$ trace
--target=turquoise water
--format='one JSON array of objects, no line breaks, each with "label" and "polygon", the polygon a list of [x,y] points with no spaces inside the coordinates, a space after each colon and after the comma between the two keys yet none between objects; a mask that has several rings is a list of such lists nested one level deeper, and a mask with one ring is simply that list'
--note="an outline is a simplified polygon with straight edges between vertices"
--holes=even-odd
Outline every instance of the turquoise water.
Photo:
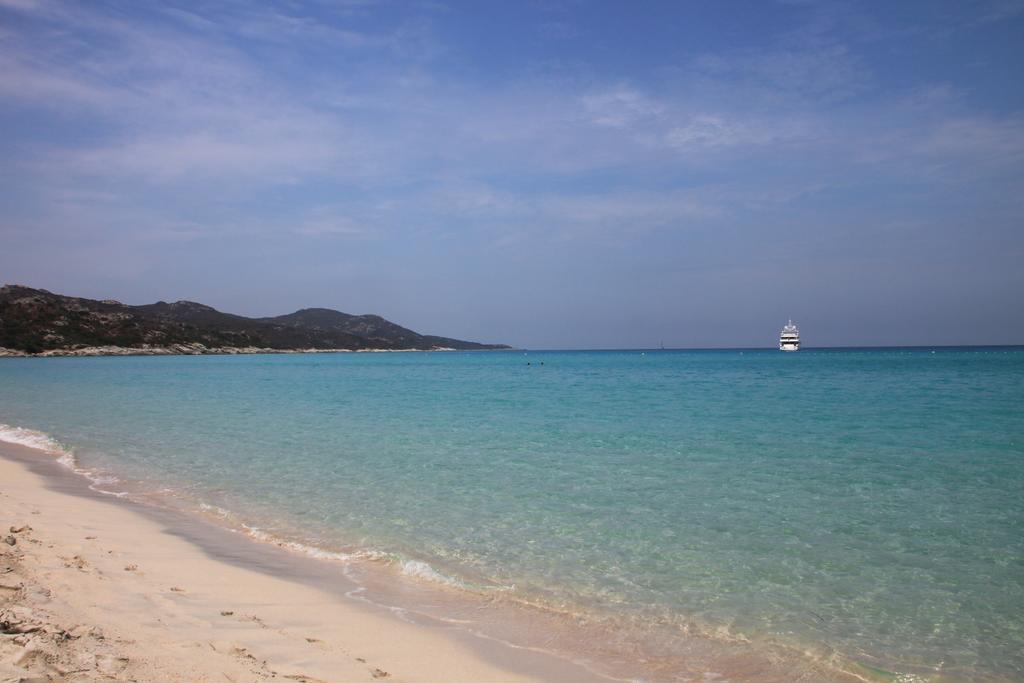
[{"label": "turquoise water", "polygon": [[545,602],[722,633],[833,648],[853,660],[897,671],[941,672],[960,680],[1024,679],[1024,349],[1020,348],[976,349],[746,351],[433,353],[178,357],[0,359],[0,423],[44,431],[73,449],[81,467],[109,473],[152,491],[163,487],[222,509],[268,532],[329,548],[372,548],[409,561],[408,567],[480,589],[508,591]]}]

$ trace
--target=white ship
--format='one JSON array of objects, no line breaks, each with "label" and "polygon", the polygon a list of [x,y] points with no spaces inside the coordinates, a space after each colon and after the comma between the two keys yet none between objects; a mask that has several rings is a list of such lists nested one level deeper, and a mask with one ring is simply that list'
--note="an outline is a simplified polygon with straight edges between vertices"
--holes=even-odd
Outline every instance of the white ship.
[{"label": "white ship", "polygon": [[799,329],[795,326],[790,318],[788,323],[781,331],[779,342],[779,349],[782,351],[798,351],[800,347]]}]

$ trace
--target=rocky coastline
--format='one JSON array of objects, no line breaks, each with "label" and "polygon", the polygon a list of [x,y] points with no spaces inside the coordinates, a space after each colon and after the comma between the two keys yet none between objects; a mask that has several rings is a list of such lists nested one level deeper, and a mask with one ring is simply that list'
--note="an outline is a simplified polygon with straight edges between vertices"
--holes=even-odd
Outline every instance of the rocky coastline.
[{"label": "rocky coastline", "polygon": [[425,350],[413,349],[379,349],[375,348],[355,349],[326,349],[316,348],[294,349],[279,349],[263,347],[207,347],[201,343],[161,346],[126,347],[118,346],[92,346],[88,347],[52,349],[36,353],[29,353],[19,350],[0,347],[0,357],[76,357],[99,356],[161,356],[184,355],[226,355],[344,353],[393,353],[419,351],[454,351],[458,349],[447,347],[439,347]]},{"label": "rocky coastline", "polygon": [[275,317],[251,318],[219,311],[207,305],[189,301],[165,302],[143,305],[127,305],[111,299],[97,300],[72,297],[18,285],[0,286],[0,356],[38,356],[206,355],[377,351],[492,350],[510,347],[417,333],[374,314],[354,315],[326,308],[308,308]]}]

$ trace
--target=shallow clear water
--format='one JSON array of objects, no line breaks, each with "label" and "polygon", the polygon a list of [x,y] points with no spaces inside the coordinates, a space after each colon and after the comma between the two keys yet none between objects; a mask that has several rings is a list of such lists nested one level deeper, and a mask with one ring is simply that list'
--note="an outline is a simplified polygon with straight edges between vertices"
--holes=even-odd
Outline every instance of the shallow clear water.
[{"label": "shallow clear water", "polygon": [[42,430],[71,447],[82,466],[109,472],[152,489],[166,487],[228,510],[268,531],[330,548],[371,547],[406,559],[412,572],[439,574],[478,588],[502,588],[549,603],[757,638],[765,636],[809,647],[827,645],[858,661],[894,670],[927,672],[938,668],[964,679],[1024,678],[1024,348],[994,349],[774,351],[449,353],[30,359],[0,359],[0,423]]}]

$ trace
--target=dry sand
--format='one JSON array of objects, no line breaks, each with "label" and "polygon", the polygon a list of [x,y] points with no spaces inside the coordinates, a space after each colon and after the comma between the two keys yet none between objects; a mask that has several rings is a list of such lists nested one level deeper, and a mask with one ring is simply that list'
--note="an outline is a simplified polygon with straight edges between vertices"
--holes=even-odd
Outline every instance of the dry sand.
[{"label": "dry sand", "polygon": [[456,681],[593,680],[595,676],[579,665],[545,654],[484,641],[443,626],[408,623],[389,611],[288,576],[336,570],[310,559],[294,557],[182,515],[91,493],[81,480],[33,449],[0,442],[0,681],[95,680],[245,681],[272,678],[301,681]]}]

